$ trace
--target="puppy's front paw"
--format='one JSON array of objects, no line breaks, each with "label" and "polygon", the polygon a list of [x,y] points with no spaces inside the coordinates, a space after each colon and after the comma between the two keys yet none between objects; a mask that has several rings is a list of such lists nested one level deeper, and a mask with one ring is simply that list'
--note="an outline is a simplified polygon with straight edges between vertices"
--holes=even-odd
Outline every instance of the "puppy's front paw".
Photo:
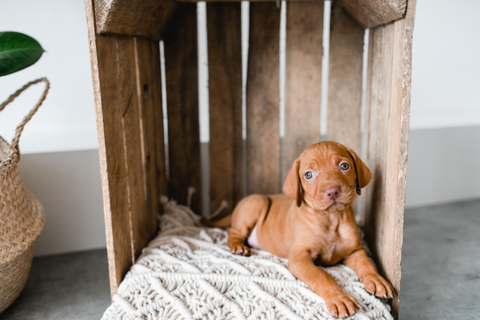
[{"label": "puppy's front paw", "polygon": [[356,299],[340,289],[336,294],[329,297],[330,298],[325,298],[325,302],[330,315],[336,318],[346,318],[354,315],[359,308],[359,304]]},{"label": "puppy's front paw", "polygon": [[389,299],[393,298],[393,289],[391,285],[382,277],[378,274],[370,274],[362,276],[360,280],[364,283],[366,291],[373,295],[374,295],[380,298]]},{"label": "puppy's front paw", "polygon": [[250,256],[251,254],[251,249],[244,245],[237,245],[231,248],[231,253],[232,253],[236,255]]}]

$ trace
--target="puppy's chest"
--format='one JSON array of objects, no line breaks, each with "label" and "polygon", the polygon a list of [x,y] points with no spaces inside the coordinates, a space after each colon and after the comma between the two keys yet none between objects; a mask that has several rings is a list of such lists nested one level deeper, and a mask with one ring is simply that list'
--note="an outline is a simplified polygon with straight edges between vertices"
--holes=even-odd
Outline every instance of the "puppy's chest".
[{"label": "puppy's chest", "polygon": [[325,234],[319,238],[319,242],[317,248],[317,253],[316,264],[325,265],[332,265],[337,263],[341,260],[350,252],[350,248],[355,245],[349,238],[343,237],[341,233],[333,231],[330,231]]}]

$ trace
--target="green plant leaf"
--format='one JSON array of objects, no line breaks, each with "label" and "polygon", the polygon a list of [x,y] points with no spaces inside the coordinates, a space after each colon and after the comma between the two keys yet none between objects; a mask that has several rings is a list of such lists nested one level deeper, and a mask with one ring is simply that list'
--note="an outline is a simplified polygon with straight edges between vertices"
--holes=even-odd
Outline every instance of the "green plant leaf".
[{"label": "green plant leaf", "polygon": [[21,70],[33,64],[39,60],[44,51],[40,44],[33,38],[24,34],[16,32],[0,32],[0,76],[4,76]]}]

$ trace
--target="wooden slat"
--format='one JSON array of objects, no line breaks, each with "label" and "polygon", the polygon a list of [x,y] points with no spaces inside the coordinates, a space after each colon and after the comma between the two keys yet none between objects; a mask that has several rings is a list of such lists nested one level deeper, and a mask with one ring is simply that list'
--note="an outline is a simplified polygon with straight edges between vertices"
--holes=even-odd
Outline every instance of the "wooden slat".
[{"label": "wooden slat", "polygon": [[156,99],[155,99],[152,61],[153,55],[151,41],[143,38],[135,38],[136,86],[137,90],[135,98],[137,99],[139,107],[139,124],[141,135],[141,150],[142,170],[134,173],[138,175],[143,174],[143,180],[145,211],[141,212],[132,211],[132,225],[134,240],[134,245],[136,257],[140,254],[142,249],[146,246],[149,240],[153,238],[156,227],[155,219],[158,212],[158,200],[157,161],[157,125],[155,119]]},{"label": "wooden slat", "polygon": [[[151,41],[150,44],[152,53],[151,57],[152,87],[151,92],[153,96],[153,103],[155,122],[156,160],[156,172],[158,187],[158,195],[169,195],[168,191],[166,169],[165,155],[164,132],[164,118],[162,106],[162,89],[160,63],[160,52],[159,43],[155,41]],[[153,221],[156,225],[156,216]]]},{"label": "wooden slat", "polygon": [[287,2],[286,56],[285,105],[285,135],[283,141],[283,169],[282,180],[285,179],[293,163],[305,148],[320,141],[320,107],[321,89],[323,22],[323,12],[324,4],[322,0],[317,2]]},{"label": "wooden slat", "polygon": [[247,194],[260,193],[280,193],[280,147],[279,124],[279,36],[280,10],[275,3],[250,3],[250,26],[247,87]]},{"label": "wooden slat", "polygon": [[[144,176],[140,174],[143,170],[141,145],[142,143],[142,137],[140,125],[139,104],[136,96],[136,92],[129,90],[130,97],[122,96],[121,99],[128,101],[123,116],[122,121],[126,166],[126,176],[128,189],[129,213],[130,217],[132,242],[134,258],[138,257],[146,243],[144,240],[147,234],[147,224],[146,218],[147,212],[146,208],[144,184]],[[129,82],[135,82],[135,64],[130,64],[123,66],[129,75]],[[134,58],[133,45],[127,49],[133,51],[127,53]]]},{"label": "wooden slat", "polygon": [[377,26],[386,24],[404,17],[407,6],[407,0],[341,0],[339,1],[349,14],[364,28],[372,28]]},{"label": "wooden slat", "polygon": [[[95,0],[95,11],[98,34],[114,34],[146,37],[155,40],[159,40],[165,32],[176,10],[177,2],[168,0]],[[341,0],[342,3],[352,17],[364,28],[372,28],[379,25],[385,24],[403,17],[406,11],[406,6],[407,0]],[[290,2],[323,2],[323,0],[287,0]],[[242,0],[207,0],[207,2],[239,2]],[[254,0],[250,2],[277,2],[274,0]],[[197,3],[200,0],[180,0],[180,1]]]},{"label": "wooden slat", "polygon": [[198,101],[197,34],[196,4],[183,3],[178,6],[177,13],[172,21],[171,31],[164,40],[165,50],[168,120],[170,178],[169,185],[170,195],[182,204],[186,204],[188,187],[194,187],[197,191],[192,200],[192,209],[197,213],[201,214],[201,176]]},{"label": "wooden slat", "polygon": [[111,294],[115,294],[124,275],[133,262],[134,257],[132,247],[131,229],[128,197],[126,164],[123,134],[122,117],[127,109],[128,99],[124,98],[135,94],[134,77],[130,78],[128,74],[131,64],[135,61],[126,54],[133,54],[133,39],[110,37],[96,37],[93,4],[90,0],[85,0],[90,48],[92,72],[99,143],[99,151],[104,207]]},{"label": "wooden slat", "polygon": [[241,3],[208,3],[207,9],[208,50],[209,68],[210,138],[209,148],[210,176],[210,194],[212,211],[218,208],[223,199],[228,202],[230,212],[243,195],[243,157],[242,134],[242,73],[241,40]]},{"label": "wooden slat", "polygon": [[367,127],[363,157],[372,170],[373,176],[372,180],[363,199],[362,221],[366,230],[367,238],[376,257],[380,271],[392,284],[396,291],[392,304],[392,312],[395,318],[398,318],[400,290],[405,195],[409,116],[411,84],[411,66],[413,29],[416,0],[409,0],[406,18],[385,26],[374,28],[370,32],[369,71],[369,80],[367,110]]},{"label": "wooden slat", "polygon": [[165,28],[175,11],[177,5],[175,1],[165,0],[94,0],[95,6],[95,13],[97,33],[102,34],[113,34],[146,37],[155,40],[160,40],[162,34]]},{"label": "wooden slat", "polygon": [[362,78],[362,68],[364,37],[364,31],[340,6],[333,6],[332,10],[330,42],[328,112],[327,131],[327,140],[337,141],[353,149],[358,155],[360,151],[361,133]]}]

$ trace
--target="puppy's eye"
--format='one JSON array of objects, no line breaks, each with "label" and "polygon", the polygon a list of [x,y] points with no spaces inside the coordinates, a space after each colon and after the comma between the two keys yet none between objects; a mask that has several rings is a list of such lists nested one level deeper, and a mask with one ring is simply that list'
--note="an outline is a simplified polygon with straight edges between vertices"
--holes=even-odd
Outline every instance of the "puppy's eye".
[{"label": "puppy's eye", "polygon": [[342,163],[340,167],[341,167],[342,170],[348,170],[349,168],[349,164],[347,163]]},{"label": "puppy's eye", "polygon": [[313,176],[312,172],[309,171],[305,173],[305,178],[307,179],[311,179]]}]

